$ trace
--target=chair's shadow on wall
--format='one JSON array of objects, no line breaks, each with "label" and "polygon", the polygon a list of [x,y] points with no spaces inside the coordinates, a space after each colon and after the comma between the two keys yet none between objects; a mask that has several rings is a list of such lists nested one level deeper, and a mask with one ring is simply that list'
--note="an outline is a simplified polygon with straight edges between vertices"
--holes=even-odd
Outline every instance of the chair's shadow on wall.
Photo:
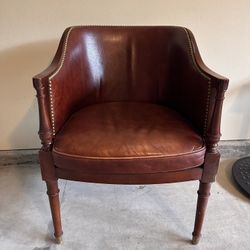
[{"label": "chair's shadow on wall", "polygon": [[[9,144],[12,149],[39,148],[40,144],[37,133],[39,124],[38,123],[38,109],[35,95],[35,91],[32,86],[32,77],[46,68],[51,61],[55,53],[58,44],[58,40],[49,40],[47,41],[35,42],[12,48],[6,50],[0,51],[0,61],[1,73],[0,78],[3,83],[8,84],[5,88],[10,93],[7,93],[9,99],[7,101],[9,106],[13,105],[13,108],[8,106],[8,110],[12,113],[7,116],[19,117],[17,118],[11,118],[16,127],[14,128],[9,136]],[[19,115],[15,112],[21,112],[23,115]]]},{"label": "chair's shadow on wall", "polygon": [[[231,90],[231,95],[234,99],[231,105],[228,109],[231,113],[239,115],[239,121],[235,120],[231,122],[238,124],[238,129],[240,138],[247,138],[250,127],[250,80],[244,84],[237,88]],[[243,200],[248,202],[250,201],[247,197],[243,195],[233,179],[232,174],[232,167],[234,162],[230,159],[222,159],[218,172],[217,178],[216,179],[219,184],[227,191],[231,194]],[[248,152],[249,156],[250,156],[250,151]],[[232,151],[232,156],[234,153]]]},{"label": "chair's shadow on wall", "polygon": [[234,101],[229,109],[230,112],[234,114],[239,114],[240,121],[235,120],[231,122],[238,124],[239,124],[237,131],[239,131],[239,137],[242,138],[246,138],[248,137],[248,133],[250,130],[250,79],[243,84],[242,84],[237,88],[231,90],[231,95],[233,98],[235,94],[235,99]]}]

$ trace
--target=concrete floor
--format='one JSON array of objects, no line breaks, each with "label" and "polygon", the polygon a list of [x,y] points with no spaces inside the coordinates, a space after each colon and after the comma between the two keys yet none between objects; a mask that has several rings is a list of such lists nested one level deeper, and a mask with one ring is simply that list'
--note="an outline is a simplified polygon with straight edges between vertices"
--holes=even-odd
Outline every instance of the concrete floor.
[{"label": "concrete floor", "polygon": [[123,250],[194,249],[206,249],[231,250],[250,249],[250,200],[242,195],[234,185],[231,179],[231,169],[234,159],[225,159],[221,161],[217,181],[213,185],[206,216],[203,232],[203,238],[198,246],[192,246],[190,242],[194,219],[196,202],[196,192],[199,182],[191,182],[172,184],[141,186],[129,186],[80,183],[60,180],[62,221],[64,233],[63,244],[55,245],[52,239],[53,230],[48,201],[44,184],[41,180],[38,164],[31,161],[15,164],[1,164],[0,169],[0,250],[29,250],[70,249],[99,250]]}]

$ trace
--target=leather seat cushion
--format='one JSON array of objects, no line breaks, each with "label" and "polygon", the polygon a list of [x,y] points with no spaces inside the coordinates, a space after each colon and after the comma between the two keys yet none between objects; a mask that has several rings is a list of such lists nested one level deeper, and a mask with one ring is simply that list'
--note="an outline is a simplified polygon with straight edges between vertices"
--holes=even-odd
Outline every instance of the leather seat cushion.
[{"label": "leather seat cushion", "polygon": [[187,121],[175,111],[160,105],[147,103],[125,102],[108,102],[87,106],[74,113],[58,133],[55,138],[53,149],[53,156],[56,166],[60,168],[79,171],[87,173],[104,174],[116,174],[155,173],[182,170],[199,166],[204,162],[205,147],[202,139]]}]

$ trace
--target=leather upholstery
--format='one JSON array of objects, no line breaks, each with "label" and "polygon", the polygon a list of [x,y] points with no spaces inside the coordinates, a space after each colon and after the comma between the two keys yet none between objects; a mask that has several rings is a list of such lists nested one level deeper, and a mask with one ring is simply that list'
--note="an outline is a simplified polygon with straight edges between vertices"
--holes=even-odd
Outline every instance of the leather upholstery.
[{"label": "leather upholstery", "polygon": [[[190,31],[181,27],[106,27],[84,26],[82,27],[74,27],[66,30],[62,39],[56,56],[50,68],[43,73],[35,77],[34,82],[38,89],[41,78],[45,82],[47,78],[51,83],[51,89],[45,92],[50,92],[51,104],[53,108],[53,118],[46,131],[52,130],[54,135],[61,127],[73,111],[77,110],[79,106],[108,101],[141,101],[166,105],[180,111],[206,138],[206,133],[212,122],[212,116],[215,105],[216,95],[227,88],[227,81],[210,71],[205,67],[199,68],[196,64],[196,59],[202,65],[195,42]],[[47,83],[44,88],[48,88]]]},{"label": "leather upholstery", "polygon": [[[204,154],[212,154],[216,159],[220,156],[214,148],[220,137],[220,122],[223,97],[228,84],[228,80],[212,71],[205,66],[201,58],[192,33],[187,29],[182,27],[158,27],[150,26],[146,27],[92,26],[75,26],[65,30],[52,63],[46,70],[33,78],[38,95],[40,120],[40,129],[39,133],[43,144],[43,150],[52,152],[55,165],[59,168],[71,170],[80,170],[93,173],[146,173],[174,171],[204,166]],[[212,180],[217,167],[210,169],[203,173],[205,181]],[[105,123],[105,127],[101,127],[100,123]],[[115,134],[118,128],[119,133]]]},{"label": "leather upholstery", "polygon": [[43,145],[39,153],[42,177],[46,182],[49,196],[56,240],[60,241],[62,230],[60,215],[59,191],[57,182],[58,178],[77,181],[116,184],[156,184],[196,180],[200,180],[196,216],[192,242],[196,244],[199,240],[211,184],[215,179],[219,164],[220,155],[216,148],[220,135],[220,123],[223,100],[228,84],[228,80],[207,68],[201,58],[192,33],[184,27],[164,27],[78,26],[65,29],[56,54],[50,66],[32,79],[37,92],[39,107],[40,126],[39,133]]},{"label": "leather upholstery", "polygon": [[163,106],[147,103],[123,102],[109,102],[89,106],[84,108],[73,114],[56,137],[53,149],[53,154],[55,165],[60,168],[72,169],[88,173],[149,173],[173,171],[191,168],[201,165],[204,161],[205,146],[202,139],[194,130],[187,121],[180,116],[177,112]]}]

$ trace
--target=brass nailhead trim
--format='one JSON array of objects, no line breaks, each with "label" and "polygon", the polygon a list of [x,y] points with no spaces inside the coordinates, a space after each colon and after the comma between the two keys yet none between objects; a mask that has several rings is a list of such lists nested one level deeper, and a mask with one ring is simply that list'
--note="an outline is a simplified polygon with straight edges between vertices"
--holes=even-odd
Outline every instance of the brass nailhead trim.
[{"label": "brass nailhead trim", "polygon": [[55,115],[53,103],[53,97],[52,84],[52,80],[54,76],[56,76],[61,69],[65,60],[66,54],[68,43],[69,36],[71,31],[72,31],[73,27],[71,27],[68,32],[63,46],[63,55],[60,60],[60,64],[58,68],[49,78],[49,89],[50,107],[51,119],[52,127],[52,131],[54,136],[55,134]]},{"label": "brass nailhead trim", "polygon": [[50,79],[49,81],[49,94],[50,110],[51,119],[52,127],[52,132],[54,136],[55,134],[55,125],[54,114],[53,99],[52,87],[52,83]]},{"label": "brass nailhead trim", "polygon": [[207,130],[208,115],[210,102],[211,92],[211,78],[203,72],[201,70],[197,64],[194,57],[194,53],[191,40],[188,31],[187,32],[186,28],[183,28],[185,32],[188,39],[188,41],[190,53],[194,67],[204,78],[208,80],[207,98],[206,102],[205,115],[204,123],[203,127],[204,131],[204,135],[206,134]]}]

